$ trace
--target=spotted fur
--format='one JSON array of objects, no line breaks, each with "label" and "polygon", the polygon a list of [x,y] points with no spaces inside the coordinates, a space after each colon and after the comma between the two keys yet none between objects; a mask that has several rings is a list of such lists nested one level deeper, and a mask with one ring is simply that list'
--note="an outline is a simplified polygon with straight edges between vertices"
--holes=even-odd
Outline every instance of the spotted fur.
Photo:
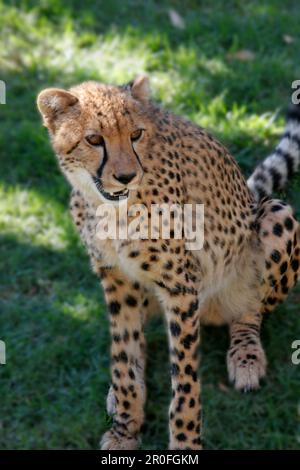
[{"label": "spotted fur", "polygon": [[[103,435],[101,449],[136,449],[139,444],[139,432],[144,419],[146,347],[144,333],[144,325],[149,312],[161,310],[165,316],[169,340],[172,395],[169,412],[170,449],[201,449],[201,386],[198,374],[199,360],[200,323],[225,324],[229,325],[230,343],[227,358],[229,377],[237,389],[256,389],[266,370],[266,359],[260,340],[260,328],[262,317],[284,299],[299,273],[299,229],[290,207],[280,201],[266,200],[255,202],[238,166],[225,147],[203,129],[156,106],[149,98],[148,81],[142,77],[123,87],[108,86],[94,82],[86,82],[69,90],[47,89],[39,95],[38,104],[62,170],[72,185],[71,213],[91,259],[93,269],[101,280],[108,309],[111,337],[111,385],[107,399],[107,408],[113,419],[112,428]],[[202,250],[192,251],[186,249],[185,239],[177,240],[172,232],[170,239],[162,239],[160,227],[157,238],[137,240],[99,240],[95,234],[99,220],[95,210],[108,198],[116,199],[119,194],[128,198],[128,205],[142,203],[149,208],[151,203],[188,204],[201,203],[205,205],[204,245]],[[121,202],[115,206],[119,211]]]}]

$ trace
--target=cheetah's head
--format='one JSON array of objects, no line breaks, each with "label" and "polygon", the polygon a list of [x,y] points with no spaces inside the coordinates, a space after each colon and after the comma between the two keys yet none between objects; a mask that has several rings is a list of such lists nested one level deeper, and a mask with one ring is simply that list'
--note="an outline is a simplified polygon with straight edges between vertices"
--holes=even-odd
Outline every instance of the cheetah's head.
[{"label": "cheetah's head", "polygon": [[117,202],[128,198],[130,192],[136,190],[140,186],[143,175],[143,167],[153,131],[151,121],[148,115],[149,83],[147,77],[141,76],[129,84],[121,87],[110,86],[90,81],[74,87],[67,91],[62,89],[50,88],[43,90],[39,95],[37,101],[38,107],[43,117],[44,124],[49,130],[53,147],[58,157],[61,168],[73,187],[99,202]]}]

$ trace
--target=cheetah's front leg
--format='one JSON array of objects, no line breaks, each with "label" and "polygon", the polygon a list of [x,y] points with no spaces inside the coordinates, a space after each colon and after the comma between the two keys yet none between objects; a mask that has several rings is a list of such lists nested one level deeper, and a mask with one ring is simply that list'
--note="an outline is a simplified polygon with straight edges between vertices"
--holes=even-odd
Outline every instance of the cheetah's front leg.
[{"label": "cheetah's front leg", "polygon": [[159,294],[163,301],[167,318],[171,361],[172,395],[172,399],[169,412],[170,424],[170,449],[201,449],[200,429],[201,425],[200,390],[200,383],[198,378],[199,332],[199,318],[197,294],[195,287],[190,283],[177,283],[174,288],[165,285],[160,290]]},{"label": "cheetah's front leg", "polygon": [[138,445],[138,434],[144,418],[143,406],[145,399],[144,370],[144,344],[143,325],[140,287],[138,283],[131,283],[118,269],[101,269],[102,282],[110,316],[110,327],[112,340],[111,351],[112,386],[109,397],[113,406],[113,424],[111,429],[104,434],[101,443],[101,450],[129,450],[136,449]]}]

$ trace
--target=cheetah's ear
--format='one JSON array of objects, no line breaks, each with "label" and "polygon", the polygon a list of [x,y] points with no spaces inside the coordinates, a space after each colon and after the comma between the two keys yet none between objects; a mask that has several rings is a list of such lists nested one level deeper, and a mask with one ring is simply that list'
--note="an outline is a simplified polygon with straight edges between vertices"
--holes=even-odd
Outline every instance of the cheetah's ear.
[{"label": "cheetah's ear", "polygon": [[49,88],[42,91],[38,96],[37,101],[37,105],[39,110],[43,117],[45,126],[51,128],[51,124],[55,119],[57,115],[66,111],[78,102],[78,98],[69,92],[62,89],[54,88]]},{"label": "cheetah's ear", "polygon": [[148,101],[148,100],[150,96],[150,87],[149,78],[145,75],[139,75],[131,84],[131,93],[134,98],[141,101]]}]

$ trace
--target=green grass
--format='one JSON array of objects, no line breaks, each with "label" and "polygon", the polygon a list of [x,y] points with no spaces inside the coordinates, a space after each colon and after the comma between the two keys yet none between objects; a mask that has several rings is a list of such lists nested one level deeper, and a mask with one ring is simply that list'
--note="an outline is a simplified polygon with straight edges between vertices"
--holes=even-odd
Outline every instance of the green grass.
[{"label": "green grass", "polygon": [[[273,148],[283,127],[283,111],[291,93],[291,82],[300,76],[299,48],[300,40],[299,6],[297,0],[207,2],[194,0],[178,1],[111,0],[107,2],[59,0],[4,2],[0,0],[0,78],[7,83],[7,105],[0,105],[0,237],[0,295],[1,301],[0,336],[7,344],[7,364],[0,367],[0,449],[97,448],[99,438],[108,425],[104,404],[109,382],[109,348],[108,325],[101,291],[89,268],[89,261],[73,228],[67,208],[69,189],[58,169],[45,131],[41,126],[35,103],[36,94],[45,86],[67,86],[91,78],[108,82],[122,83],[143,71],[150,74],[154,98],[173,110],[211,129],[231,149],[246,175]],[[258,393],[242,396],[227,386],[225,355],[228,339],[224,329],[204,329],[202,362],[205,447],[211,449],[295,449],[300,447],[299,410],[300,367],[291,364],[291,344],[300,334],[299,287],[286,303],[270,317],[263,328],[263,339],[269,361],[269,375]],[[169,384],[166,336],[161,319],[154,319],[147,328],[149,358],[147,420],[143,433],[143,449],[161,449],[167,446],[167,411],[169,396]],[[295,178],[287,192],[281,195],[294,205],[300,216],[300,179]],[[172,7],[184,18],[185,29],[173,27],[168,12]],[[252,60],[242,61],[235,58],[237,52],[244,49],[253,51]],[[284,34],[292,37],[292,44],[285,43]]]}]

